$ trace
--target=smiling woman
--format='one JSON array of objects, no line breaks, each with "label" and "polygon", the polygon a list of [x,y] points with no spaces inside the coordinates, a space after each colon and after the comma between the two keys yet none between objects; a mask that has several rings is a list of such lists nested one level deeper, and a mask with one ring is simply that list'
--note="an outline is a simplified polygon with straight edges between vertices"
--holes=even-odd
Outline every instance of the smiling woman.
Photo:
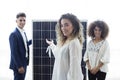
[{"label": "smiling woman", "polygon": [[109,32],[109,28],[107,24],[103,21],[98,21],[100,20],[96,21],[95,21],[90,24],[88,30],[88,34],[91,38],[91,39],[88,44],[87,47],[86,54],[85,52],[84,60],[86,63],[88,70],[88,76],[89,80],[105,80],[107,72],[108,72],[108,64],[110,60],[110,51],[109,44],[106,39],[106,36],[107,38]]},{"label": "smiling woman", "polygon": [[84,43],[83,39],[82,28],[83,27],[81,23],[78,18],[75,15],[69,13],[63,14],[58,21],[57,25],[56,26],[57,42],[56,46],[53,42],[54,41],[48,41],[46,38],[46,42],[49,46],[48,45],[48,49],[51,49],[54,55],[55,59],[54,67],[52,76],[52,80],[83,80],[83,76],[81,67],[82,55],[82,51],[83,41]]}]

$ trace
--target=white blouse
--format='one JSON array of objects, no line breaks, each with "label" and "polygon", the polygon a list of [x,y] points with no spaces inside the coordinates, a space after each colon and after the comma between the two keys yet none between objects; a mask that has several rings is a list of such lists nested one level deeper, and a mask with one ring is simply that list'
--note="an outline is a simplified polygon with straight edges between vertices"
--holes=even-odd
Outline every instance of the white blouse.
[{"label": "white blouse", "polygon": [[52,80],[83,80],[83,77],[81,67],[82,51],[82,46],[77,38],[74,39],[60,47],[57,46],[53,44],[49,46],[52,50],[53,53],[55,57],[54,69],[53,70]]},{"label": "white blouse", "polygon": [[109,71],[108,70],[108,66],[107,63],[109,63],[110,59],[110,50],[109,45],[107,41],[108,40],[103,40],[95,44],[94,44],[92,40],[88,43],[87,49],[84,56],[84,61],[86,62],[88,59],[91,67],[92,68],[98,66],[100,60],[103,64],[103,65],[100,69],[100,71],[105,72]]}]

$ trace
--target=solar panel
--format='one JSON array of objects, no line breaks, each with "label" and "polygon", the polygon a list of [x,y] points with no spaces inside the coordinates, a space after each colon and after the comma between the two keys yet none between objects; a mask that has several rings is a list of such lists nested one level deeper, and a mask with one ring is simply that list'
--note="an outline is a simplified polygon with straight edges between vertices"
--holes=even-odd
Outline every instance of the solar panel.
[{"label": "solar panel", "polygon": [[[46,38],[50,40],[53,39],[56,44],[55,39],[56,39],[55,30],[55,26],[57,22],[58,21],[33,21],[33,80],[50,80],[52,79],[52,75],[54,62],[55,59],[53,55],[52,55],[50,59],[49,55],[46,52],[46,47],[47,49],[48,45],[45,40]],[[83,52],[82,52],[84,56],[84,53],[86,49],[86,23],[88,22],[82,22],[83,26],[84,26],[85,42],[83,48]],[[84,77],[85,77],[86,77],[86,73],[85,64],[82,59],[82,63],[81,66],[83,71]],[[87,79],[84,78],[84,79],[85,80]]]}]

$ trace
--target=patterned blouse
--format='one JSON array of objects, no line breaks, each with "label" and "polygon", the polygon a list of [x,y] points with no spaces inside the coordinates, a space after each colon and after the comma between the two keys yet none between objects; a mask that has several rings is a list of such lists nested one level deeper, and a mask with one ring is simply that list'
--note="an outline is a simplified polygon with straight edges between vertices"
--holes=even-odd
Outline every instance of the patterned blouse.
[{"label": "patterned blouse", "polygon": [[100,69],[101,71],[106,72],[108,71],[107,63],[109,63],[110,55],[110,50],[109,45],[107,41],[108,40],[103,40],[95,44],[93,41],[92,39],[89,43],[88,43],[86,52],[84,58],[85,63],[88,59],[91,67],[91,68],[95,68],[94,67],[98,66],[99,62],[102,62],[103,64],[103,65]]}]

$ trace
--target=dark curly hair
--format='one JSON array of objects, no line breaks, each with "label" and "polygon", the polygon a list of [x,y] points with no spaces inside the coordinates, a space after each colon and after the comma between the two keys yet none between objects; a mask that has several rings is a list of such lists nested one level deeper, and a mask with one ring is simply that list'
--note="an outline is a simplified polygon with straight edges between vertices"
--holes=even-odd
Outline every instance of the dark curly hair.
[{"label": "dark curly hair", "polygon": [[107,35],[108,37],[109,30],[109,26],[103,21],[98,20],[93,22],[89,25],[88,30],[88,36],[91,36],[89,37],[94,38],[95,37],[94,32],[95,27],[98,26],[96,27],[100,28],[101,32],[101,37],[102,39],[106,39]]}]

